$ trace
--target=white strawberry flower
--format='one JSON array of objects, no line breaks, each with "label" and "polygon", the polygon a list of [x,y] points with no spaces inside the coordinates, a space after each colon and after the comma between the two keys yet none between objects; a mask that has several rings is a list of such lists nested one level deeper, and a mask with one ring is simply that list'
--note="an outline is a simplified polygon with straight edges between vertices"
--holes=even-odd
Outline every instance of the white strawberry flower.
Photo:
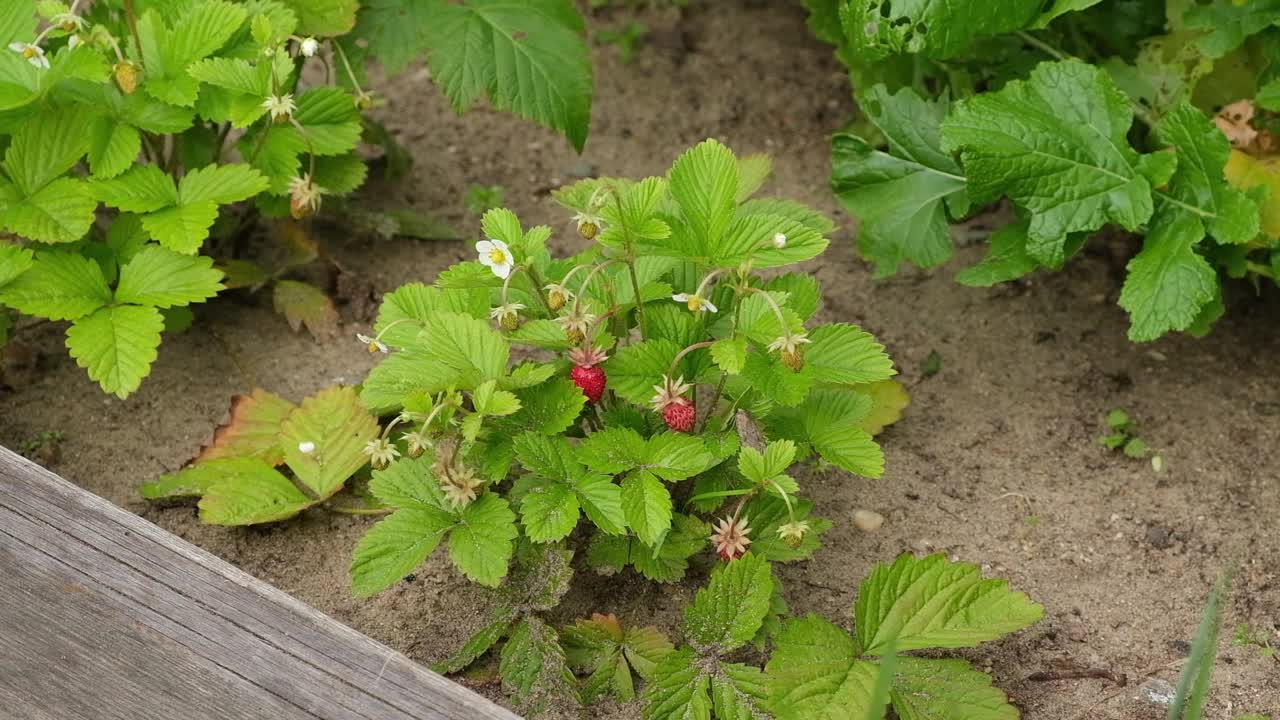
[{"label": "white strawberry flower", "polygon": [[487,239],[476,243],[475,248],[479,256],[479,261],[484,265],[490,268],[497,277],[504,279],[509,277],[513,269],[513,258],[509,246],[501,240]]},{"label": "white strawberry flower", "polygon": [[706,311],[713,313],[718,312],[718,308],[707,299],[698,294],[679,293],[672,296],[672,300],[676,302],[686,304],[691,311],[698,312]]},{"label": "white strawberry flower", "polygon": [[377,337],[371,337],[357,332],[356,336],[359,341],[367,346],[369,353],[379,352],[385,354],[389,352],[388,346],[380,341]]},{"label": "white strawberry flower", "polygon": [[50,62],[46,57],[43,49],[37,45],[31,43],[15,42],[8,46],[10,50],[20,55],[32,65],[38,68],[47,69],[50,67]]},{"label": "white strawberry flower", "polygon": [[262,106],[270,115],[273,121],[278,122],[285,122],[289,120],[292,115],[296,110],[296,106],[292,94],[286,93],[282,95],[273,95],[269,96],[263,101]]},{"label": "white strawberry flower", "polygon": [[313,37],[307,37],[302,40],[300,44],[300,51],[303,56],[309,58],[315,56],[319,49],[319,42]]}]

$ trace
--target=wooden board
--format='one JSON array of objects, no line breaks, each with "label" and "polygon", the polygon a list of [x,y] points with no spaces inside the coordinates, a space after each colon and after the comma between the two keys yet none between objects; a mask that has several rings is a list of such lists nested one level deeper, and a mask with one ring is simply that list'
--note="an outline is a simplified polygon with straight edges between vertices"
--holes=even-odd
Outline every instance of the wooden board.
[{"label": "wooden board", "polygon": [[435,720],[468,718],[518,720],[517,716],[194,546],[0,447],[0,717],[27,720],[296,720],[320,718],[340,720]]}]

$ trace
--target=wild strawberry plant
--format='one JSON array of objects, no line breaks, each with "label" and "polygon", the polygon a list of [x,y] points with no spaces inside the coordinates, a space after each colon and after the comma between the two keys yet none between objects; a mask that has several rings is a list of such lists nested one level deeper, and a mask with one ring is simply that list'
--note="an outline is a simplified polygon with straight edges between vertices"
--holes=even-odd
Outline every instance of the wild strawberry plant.
[{"label": "wild strawberry plant", "polygon": [[[623,631],[615,618],[598,616],[565,629],[564,640],[572,665],[590,672],[583,687],[587,697],[612,683],[622,700],[630,696],[632,666],[647,682],[643,692],[645,720],[685,718],[749,718],[861,720],[884,717],[890,705],[897,717],[924,720],[1016,719],[1020,715],[987,675],[959,659],[897,655],[914,650],[972,647],[1029,626],[1041,619],[1044,609],[1000,580],[985,580],[975,565],[948,561],[940,555],[918,558],[904,553],[895,563],[878,565],[861,584],[853,611],[854,634],[819,616],[788,617],[785,603],[779,604],[780,585],[766,560],[752,552],[718,569],[684,613],[683,632],[687,645],[677,648],[653,628]],[[752,642],[770,651],[763,668],[750,662]]]},{"label": "wild strawberry plant", "polygon": [[[256,215],[303,218],[318,212],[323,198],[348,195],[363,184],[368,170],[356,150],[364,133],[390,144],[388,131],[363,116],[378,103],[365,78],[365,59],[377,59],[394,72],[424,51],[435,78],[459,112],[486,95],[495,105],[563,132],[580,151],[586,138],[592,82],[581,18],[568,0],[538,0],[516,6],[493,0],[358,3],[354,0],[96,0],[8,0],[0,9],[0,232],[0,343],[7,337],[11,311],[71,324],[66,339],[71,354],[106,391],[124,397],[135,391],[154,363],[162,333],[191,323],[187,306],[205,301],[226,287],[262,286],[290,270],[296,263],[268,269],[220,253],[215,268],[213,241],[241,244]],[[295,324],[333,311],[322,291],[287,279],[274,285],[275,303]]]},{"label": "wild strawberry plant", "polygon": [[986,286],[1014,280],[1041,268],[1059,269],[1100,232],[1142,234],[1141,249],[1129,263],[1119,303],[1130,314],[1130,339],[1147,342],[1172,331],[1203,335],[1224,312],[1221,276],[1271,282],[1280,278],[1280,209],[1272,132],[1280,106],[1280,6],[1273,2],[1117,0],[1005,0],[980,5],[892,0],[808,0],[814,33],[838,46],[866,121],[833,140],[833,190],[860,222],[859,246],[881,277],[894,274],[904,261],[927,269],[945,263],[953,254],[949,227],[1007,198],[1016,219],[992,233],[987,258],[956,276],[963,285]]}]

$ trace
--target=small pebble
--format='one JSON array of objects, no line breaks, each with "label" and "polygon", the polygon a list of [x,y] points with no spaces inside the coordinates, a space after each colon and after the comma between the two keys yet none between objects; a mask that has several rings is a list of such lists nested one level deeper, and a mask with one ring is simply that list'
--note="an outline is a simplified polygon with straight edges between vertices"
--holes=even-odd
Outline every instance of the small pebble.
[{"label": "small pebble", "polygon": [[853,524],[860,530],[868,533],[877,531],[884,524],[884,516],[872,511],[859,509],[853,513]]},{"label": "small pebble", "polygon": [[1152,704],[1166,707],[1172,704],[1176,694],[1176,688],[1168,681],[1156,678],[1152,678],[1141,684],[1137,689],[1134,697]]},{"label": "small pebble", "polygon": [[1168,549],[1173,543],[1172,532],[1170,528],[1159,526],[1153,526],[1148,528],[1145,534],[1145,538],[1147,542],[1158,549]]}]

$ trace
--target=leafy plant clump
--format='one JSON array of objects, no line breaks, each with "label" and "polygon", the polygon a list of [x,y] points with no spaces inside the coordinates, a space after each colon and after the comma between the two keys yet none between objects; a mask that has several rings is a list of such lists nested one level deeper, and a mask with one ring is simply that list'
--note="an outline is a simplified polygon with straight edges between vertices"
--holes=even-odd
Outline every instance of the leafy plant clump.
[{"label": "leafy plant clump", "polygon": [[[8,0],[0,12],[0,233],[0,344],[9,335],[10,311],[70,323],[66,342],[72,356],[105,391],[124,398],[137,389],[156,358],[162,334],[189,326],[192,306],[229,287],[261,287],[299,263],[263,268],[237,255],[256,216],[305,218],[317,213],[324,198],[348,195],[364,184],[368,168],[356,149],[365,135],[393,146],[389,132],[364,114],[381,102],[368,88],[364,65],[373,58],[394,72],[425,50],[434,78],[460,112],[485,95],[496,105],[564,133],[579,151],[585,142],[591,99],[591,74],[581,18],[568,0],[537,0],[513,9],[495,0],[356,3],[352,0],[77,0]],[[321,290],[288,279],[275,284],[274,304],[294,323],[312,326],[333,308]]]},{"label": "leafy plant clump", "polygon": [[[631,663],[647,685],[643,693],[646,720],[686,718],[750,718],[860,720],[883,718],[891,705],[897,717],[927,720],[1015,719],[1020,715],[987,675],[963,660],[899,655],[913,650],[972,647],[1036,623],[1044,610],[1021,593],[1011,592],[1004,580],[984,580],[972,564],[949,562],[941,555],[919,558],[904,553],[895,563],[878,565],[862,583],[852,613],[856,632],[852,633],[819,616],[788,617],[780,586],[766,560],[752,553],[717,570],[684,613],[683,632],[687,645],[677,648],[653,629],[623,631],[615,619],[598,616],[565,630],[565,644],[575,665],[590,672],[583,689],[588,695],[610,684],[631,692]],[[771,651],[763,668],[749,661],[751,645]]]},{"label": "leafy plant clump", "polygon": [[[789,200],[752,197],[766,180],[771,166],[766,156],[739,157],[713,140],[683,153],[665,177],[584,179],[555,193],[591,246],[572,257],[553,258],[547,248],[550,227],[524,228],[514,214],[501,208],[484,214],[477,259],[444,270],[434,285],[409,284],[384,297],[373,335],[359,337],[371,352],[388,354],[359,388],[327,390],[297,407],[261,391],[236,403],[230,423],[196,464],[143,490],[152,499],[198,494],[205,521],[246,524],[279,520],[321,503],[335,510],[386,514],[357,545],[351,566],[353,591],[362,596],[380,592],[411,573],[441,545],[464,576],[509,595],[482,638],[473,640],[445,669],[458,669],[505,636],[505,654],[544,656],[559,641],[538,613],[555,606],[561,590],[529,600],[516,575],[556,576],[535,570],[575,546],[594,570],[610,575],[628,568],[656,582],[678,582],[699,554],[734,561],[750,550],[763,561],[790,562],[810,557],[831,523],[818,517],[790,468],[805,459],[874,479],[883,473],[883,454],[872,436],[897,419],[907,399],[883,346],[856,325],[814,322],[822,297],[813,275],[786,268],[822,254],[832,224],[817,212]],[[627,695],[622,665],[644,674],[646,636],[619,630],[612,688]],[[514,684],[554,679],[549,668]],[[282,462],[293,472],[293,483],[272,467]]]},{"label": "leafy plant clump", "polygon": [[1099,233],[1142,235],[1141,249],[1129,263],[1119,303],[1130,315],[1129,339],[1148,342],[1172,331],[1204,336],[1224,311],[1221,276],[1271,282],[1280,278],[1280,210],[1273,136],[1280,104],[1280,7],[1270,2],[1118,0],[1006,0],[975,5],[894,0],[807,0],[814,33],[839,47],[866,121],[833,140],[833,187],[841,202],[861,220],[859,246],[881,277],[894,274],[904,261],[927,269],[943,264],[953,255],[949,227],[1006,198],[1017,218],[991,235],[987,258],[956,276],[963,285],[986,286],[1014,280],[1040,268],[1059,269]]}]

